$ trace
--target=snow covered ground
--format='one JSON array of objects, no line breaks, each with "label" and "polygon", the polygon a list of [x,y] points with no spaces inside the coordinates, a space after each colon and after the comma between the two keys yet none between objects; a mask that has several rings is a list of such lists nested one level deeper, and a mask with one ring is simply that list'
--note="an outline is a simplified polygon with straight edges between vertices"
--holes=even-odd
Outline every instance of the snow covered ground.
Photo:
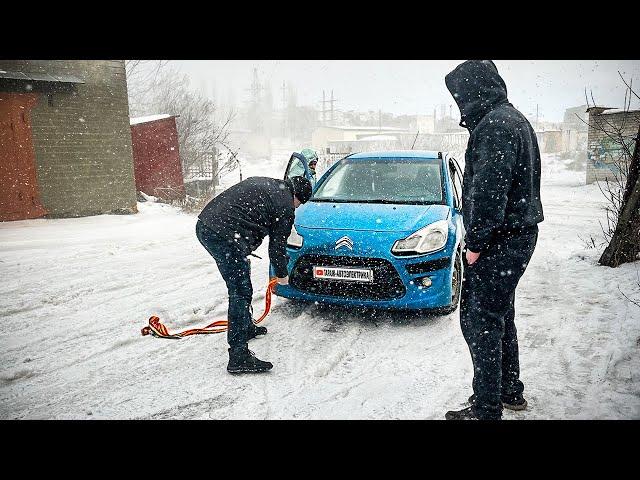
[{"label": "snow covered ground", "polygon": [[[200,326],[226,316],[226,290],[214,263],[194,235],[196,217],[159,203],[140,203],[138,215],[0,222],[0,419],[442,419],[446,410],[462,406],[471,392],[471,360],[460,330],[458,312],[447,316],[418,316],[384,313],[375,314],[297,304],[275,297],[273,311],[264,323],[270,333],[249,343],[258,357],[275,363],[269,374],[233,376],[226,373],[227,349],[225,334],[166,340],[139,335],[149,316],[156,313],[171,331]],[[640,310],[620,293],[637,299],[640,262],[612,269],[596,265],[600,250],[588,249],[582,239],[601,238],[598,219],[603,219],[603,199],[596,185],[584,186],[584,173],[568,171],[557,158],[544,157],[543,198],[545,217],[537,249],[519,288],[516,304],[522,375],[530,408],[523,412],[505,411],[504,419],[640,419]],[[267,274],[266,242],[257,252],[264,260],[253,260],[254,311],[262,312]],[[288,156],[277,154],[269,161],[243,169],[243,175],[281,176]],[[235,173],[223,183],[233,183]]]}]

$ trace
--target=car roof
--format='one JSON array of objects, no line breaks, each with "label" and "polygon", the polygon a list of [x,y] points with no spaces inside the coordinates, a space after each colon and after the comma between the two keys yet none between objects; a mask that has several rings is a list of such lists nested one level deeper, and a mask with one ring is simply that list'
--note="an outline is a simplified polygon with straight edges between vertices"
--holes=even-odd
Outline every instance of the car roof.
[{"label": "car roof", "polygon": [[369,158],[384,159],[409,158],[436,159],[442,158],[447,155],[443,152],[422,150],[395,150],[393,151],[385,151],[363,152],[353,154],[348,156],[349,159],[371,159]]}]

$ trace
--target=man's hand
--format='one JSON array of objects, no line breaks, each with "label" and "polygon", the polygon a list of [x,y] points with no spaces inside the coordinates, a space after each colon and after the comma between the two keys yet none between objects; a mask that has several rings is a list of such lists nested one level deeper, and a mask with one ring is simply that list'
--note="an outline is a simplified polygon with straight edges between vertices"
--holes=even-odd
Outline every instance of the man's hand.
[{"label": "man's hand", "polygon": [[288,280],[289,277],[287,276],[283,277],[278,277],[277,279],[277,283],[280,285],[288,285],[289,281]]},{"label": "man's hand", "polygon": [[468,265],[471,265],[477,261],[481,254],[480,252],[476,253],[469,250],[466,250],[466,258]]}]

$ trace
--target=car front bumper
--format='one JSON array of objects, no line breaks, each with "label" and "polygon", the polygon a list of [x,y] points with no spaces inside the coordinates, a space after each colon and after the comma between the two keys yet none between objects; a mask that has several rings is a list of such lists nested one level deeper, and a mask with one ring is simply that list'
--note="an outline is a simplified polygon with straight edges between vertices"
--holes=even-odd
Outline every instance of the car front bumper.
[{"label": "car front bumper", "polygon": [[[288,248],[290,279],[290,285],[276,285],[275,294],[287,298],[346,306],[394,309],[424,309],[450,307],[452,296],[451,283],[457,243],[455,233],[451,231],[445,248],[433,253],[416,256],[396,256],[391,253],[392,245],[403,235],[396,232],[342,231],[319,229],[306,229],[296,226],[297,231],[304,237],[303,245],[300,249]],[[374,273],[374,283],[364,283],[313,279],[313,268],[315,266],[340,266],[356,268],[371,268]],[[336,240],[346,234],[353,242],[353,249],[342,248],[336,249]],[[420,281],[424,277],[430,277],[431,286],[425,288]]]}]

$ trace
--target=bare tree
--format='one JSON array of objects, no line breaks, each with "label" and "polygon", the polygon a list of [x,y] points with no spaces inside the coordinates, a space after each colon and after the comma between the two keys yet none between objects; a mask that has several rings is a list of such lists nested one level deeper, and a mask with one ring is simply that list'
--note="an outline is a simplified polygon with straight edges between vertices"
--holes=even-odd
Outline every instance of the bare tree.
[{"label": "bare tree", "polygon": [[239,153],[239,149],[235,151],[230,147],[224,141],[220,141],[221,145],[226,148],[228,152],[226,156],[222,155],[219,157],[225,160],[219,163],[218,167],[216,170],[216,175],[219,176],[225,173],[233,171],[237,168],[239,169],[240,181],[242,181],[242,171],[240,161],[237,155]]},{"label": "bare tree", "polygon": [[616,267],[623,263],[632,262],[640,258],[640,179],[638,173],[640,169],[640,128],[635,141],[635,150],[630,163],[629,171],[615,228],[609,244],[603,253],[599,261],[600,264],[612,267]]},{"label": "bare tree", "polygon": [[235,117],[233,109],[223,110],[203,93],[190,88],[188,76],[182,75],[164,61],[148,61],[130,60],[126,62],[129,89],[130,111],[135,115],[145,115],[165,113],[177,116],[176,122],[180,155],[185,176],[198,176],[203,173],[213,176],[212,181],[215,185],[221,169],[232,170],[238,162],[218,158],[219,146],[224,146],[229,134],[229,128]]},{"label": "bare tree", "polygon": [[[635,137],[629,138],[625,133],[625,125],[616,125],[609,121],[602,115],[598,115],[595,120],[590,119],[588,125],[595,131],[601,132],[609,143],[617,148],[613,149],[618,154],[611,158],[613,180],[606,179],[603,185],[597,183],[608,202],[606,209],[607,213],[607,227],[603,227],[603,232],[608,243],[598,263],[614,268],[623,263],[632,262],[640,258],[640,127]],[[624,78],[620,75],[627,88],[625,93],[624,112],[630,111],[631,96],[639,97],[633,89],[631,82],[627,83]]]},{"label": "bare tree", "polygon": [[157,85],[160,73],[167,67],[168,61],[162,60],[158,61],[142,60],[125,60],[125,64],[130,114],[133,117],[141,115],[145,115],[148,110],[151,93]]}]

